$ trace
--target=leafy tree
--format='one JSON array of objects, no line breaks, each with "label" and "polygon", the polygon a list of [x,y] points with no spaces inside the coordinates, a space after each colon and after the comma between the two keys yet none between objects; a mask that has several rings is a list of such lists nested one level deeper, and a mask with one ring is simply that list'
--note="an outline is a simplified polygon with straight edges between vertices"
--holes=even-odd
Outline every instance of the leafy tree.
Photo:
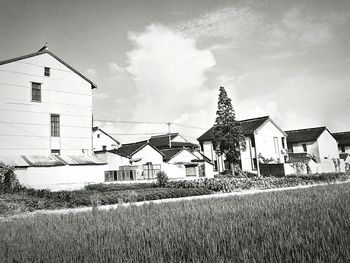
[{"label": "leafy tree", "polygon": [[216,121],[214,127],[214,146],[216,152],[219,156],[223,154],[226,156],[226,160],[230,163],[231,167],[232,174],[234,175],[234,166],[239,164],[240,158],[240,151],[246,148],[245,138],[242,134],[242,128],[239,122],[235,121],[235,112],[232,105],[231,99],[228,97],[224,87],[220,87],[219,91],[220,91],[218,102],[218,109],[216,113]]}]

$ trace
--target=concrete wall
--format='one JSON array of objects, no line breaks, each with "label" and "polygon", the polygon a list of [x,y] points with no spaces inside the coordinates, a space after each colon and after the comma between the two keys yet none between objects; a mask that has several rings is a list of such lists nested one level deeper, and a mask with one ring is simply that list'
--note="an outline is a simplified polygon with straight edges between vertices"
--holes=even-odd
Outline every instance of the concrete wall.
[{"label": "concrete wall", "polygon": [[119,148],[121,146],[117,142],[102,132],[98,129],[94,131],[93,132],[93,147],[94,151],[99,151],[103,150],[103,146],[106,146],[106,150],[110,150]]},{"label": "concrete wall", "polygon": [[307,149],[307,153],[316,157],[318,163],[319,161],[320,163],[320,157],[318,145],[317,141],[312,141],[314,142],[304,142],[296,143],[292,144],[293,149],[293,153],[304,153],[303,146],[301,145],[306,144]]},{"label": "concrete wall", "polygon": [[110,152],[105,152],[103,153],[96,153],[96,156],[102,160],[107,162],[106,170],[119,170],[119,166],[123,166],[130,165],[129,158],[124,157]]},{"label": "concrete wall", "polygon": [[186,178],[186,170],[184,165],[182,164],[174,164],[164,163],[162,166],[162,170],[166,173],[170,180],[171,179],[182,179]]},{"label": "concrete wall", "polygon": [[319,153],[321,161],[322,160],[332,158],[339,158],[338,145],[337,141],[334,138],[326,129],[320,136],[317,141],[318,143]]},{"label": "concrete wall", "polygon": [[[38,56],[33,57],[0,66],[0,154],[5,155],[49,155],[52,149],[60,149],[62,155],[78,155],[82,154],[82,149],[92,150],[92,97],[91,84],[86,81],[59,62],[48,54],[43,54]],[[50,129],[50,114],[60,114],[60,137],[51,138]],[[32,94],[31,82],[35,82],[42,83],[41,90],[41,102],[32,102],[31,92]],[[50,77],[44,76],[44,67],[51,67],[51,73]]]},{"label": "concrete wall", "polygon": [[224,162],[225,158],[222,154],[222,156],[218,156],[215,151],[213,147],[213,145],[211,141],[205,141],[207,142],[203,142],[203,154],[209,158],[214,164],[215,160],[218,164],[218,170],[213,172],[218,173],[225,171]]},{"label": "concrete wall", "polygon": [[45,167],[28,167],[30,168],[16,170],[15,172],[20,183],[24,185],[38,189],[49,189],[53,191],[62,190],[72,190],[83,189],[85,185],[90,184],[100,183],[104,182],[104,172],[107,168],[106,165],[87,165],[71,166],[65,165],[67,166]]},{"label": "concrete wall", "polygon": [[246,147],[245,151],[241,151],[241,158],[242,170],[245,171],[253,171],[253,167],[252,163],[253,157],[254,159],[256,155],[255,152],[255,148],[252,147],[252,142],[250,138],[248,137],[245,138],[246,143]]},{"label": "concrete wall", "polygon": [[133,160],[134,159],[142,158],[140,159],[142,160],[134,164],[136,165],[147,164],[145,163],[150,162],[154,164],[163,164],[163,156],[151,146],[147,145],[139,151],[132,156]]}]

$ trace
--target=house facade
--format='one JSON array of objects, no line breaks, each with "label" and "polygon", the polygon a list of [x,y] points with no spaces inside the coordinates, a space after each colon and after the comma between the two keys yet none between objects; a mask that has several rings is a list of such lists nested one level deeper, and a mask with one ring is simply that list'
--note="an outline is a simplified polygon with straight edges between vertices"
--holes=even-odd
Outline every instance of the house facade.
[{"label": "house facade", "polygon": [[142,141],[134,143],[123,144],[120,148],[108,151],[104,150],[95,152],[96,156],[108,163],[108,167],[105,173],[105,182],[118,181],[125,181],[142,180],[155,179],[157,173],[162,170],[163,158],[163,154],[156,148],[152,146],[146,141]]},{"label": "house facade", "polygon": [[338,145],[336,140],[330,132],[326,127],[316,127],[312,128],[295,130],[286,131],[287,135],[288,152],[295,153],[307,153],[315,158],[316,162],[320,163],[328,159],[338,159],[339,157]]},{"label": "house facade", "polygon": [[48,155],[52,154],[63,155],[78,155],[92,153],[92,89],[97,88],[93,82],[46,49],[31,54],[0,62],[0,87],[1,91],[0,100],[0,155]]},{"label": "house facade", "polygon": [[350,153],[350,132],[348,131],[349,132],[344,132],[332,133],[333,137],[337,140],[338,144],[338,149],[340,153]]},{"label": "house facade", "polygon": [[[242,132],[245,137],[246,145],[246,149],[241,151],[241,168],[243,171],[258,172],[259,167],[257,165],[259,158],[269,159],[271,162],[280,163],[284,163],[285,161],[286,135],[284,131],[268,116],[238,121],[242,127]],[[219,173],[229,169],[229,164],[225,162],[225,158],[223,155],[219,156],[215,150],[215,145],[213,145],[214,137],[214,127],[208,130],[208,131],[198,138],[202,151],[214,164],[214,170]]]},{"label": "house facade", "polygon": [[119,148],[121,145],[121,143],[113,137],[100,128],[98,127],[93,127],[92,131],[93,145],[93,149],[94,151],[111,150]]}]

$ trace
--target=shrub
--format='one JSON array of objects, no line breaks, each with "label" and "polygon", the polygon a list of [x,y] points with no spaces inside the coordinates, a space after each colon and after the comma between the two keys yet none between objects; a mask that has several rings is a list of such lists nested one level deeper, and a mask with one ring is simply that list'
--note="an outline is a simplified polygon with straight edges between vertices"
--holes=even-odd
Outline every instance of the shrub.
[{"label": "shrub", "polygon": [[5,193],[12,192],[15,188],[19,186],[19,183],[14,172],[14,168],[9,166],[5,166],[0,168],[0,193]]},{"label": "shrub", "polygon": [[169,180],[168,176],[167,175],[164,171],[161,171],[157,173],[156,178],[157,182],[156,180],[158,186],[163,187],[164,187],[168,184]]},{"label": "shrub", "polygon": [[139,189],[152,188],[156,187],[156,184],[154,183],[140,183],[120,184],[116,183],[114,184],[93,184],[85,186],[85,188],[86,190],[102,192],[116,191],[131,190]]}]

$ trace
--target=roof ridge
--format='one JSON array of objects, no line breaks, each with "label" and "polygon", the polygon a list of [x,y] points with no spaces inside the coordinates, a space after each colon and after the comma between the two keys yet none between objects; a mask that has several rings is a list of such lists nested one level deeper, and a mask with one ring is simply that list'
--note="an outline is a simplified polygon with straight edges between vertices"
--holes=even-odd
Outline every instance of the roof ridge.
[{"label": "roof ridge", "polygon": [[320,127],[307,128],[299,129],[284,131],[286,132],[301,131],[310,130],[324,128],[322,129],[327,129],[327,127],[325,126],[318,126]]},{"label": "roof ridge", "polygon": [[257,120],[266,118],[270,118],[270,116],[268,115],[264,116],[258,117],[248,119],[240,120],[237,121],[239,122],[243,122]]},{"label": "roof ridge", "polygon": [[[169,133],[164,134],[156,135],[151,136],[151,138],[156,138],[160,137],[169,136]],[[170,133],[170,135],[179,135],[178,131],[177,133]]]},{"label": "roof ridge", "polygon": [[129,145],[133,145],[143,143],[148,143],[148,140],[145,140],[141,141],[129,143],[122,144],[121,147]]}]

